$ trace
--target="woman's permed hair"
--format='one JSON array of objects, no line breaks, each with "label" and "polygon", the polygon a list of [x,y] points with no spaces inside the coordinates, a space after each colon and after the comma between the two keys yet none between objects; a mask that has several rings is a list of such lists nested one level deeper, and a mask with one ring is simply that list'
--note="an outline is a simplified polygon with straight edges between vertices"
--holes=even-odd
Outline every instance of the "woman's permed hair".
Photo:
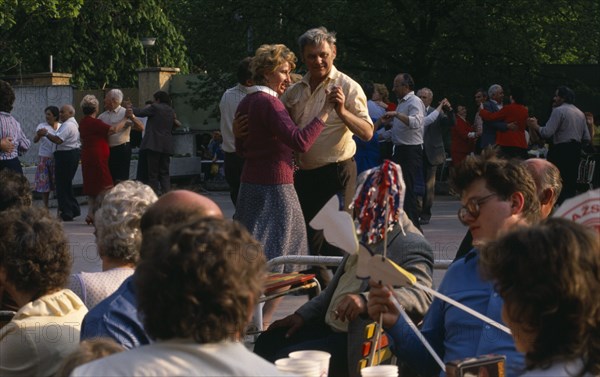
[{"label": "woman's permed hair", "polygon": [[252,60],[250,66],[252,73],[252,78],[255,84],[265,85],[266,81],[265,75],[274,71],[287,61],[290,65],[290,71],[295,70],[297,58],[294,53],[283,44],[266,45],[266,44],[259,47],[256,51],[255,55]]},{"label": "woman's permed hair", "polygon": [[32,192],[30,184],[28,180],[24,175],[8,169],[0,170],[0,213],[13,207],[26,206],[32,206]]},{"label": "woman's permed hair", "polygon": [[94,216],[94,224],[96,228],[97,243],[99,248],[99,253],[103,256],[134,264],[138,262],[142,238],[140,226],[141,218],[147,208],[157,200],[155,192],[148,186],[140,182],[128,180],[121,182],[104,194],[101,203]]},{"label": "woman's permed hair", "polygon": [[380,94],[381,98],[381,99],[384,103],[388,103],[389,101],[389,92],[387,88],[384,84],[378,83],[374,83],[373,86],[374,87],[374,91],[376,91]]},{"label": "woman's permed hair", "polygon": [[531,349],[526,355],[526,365],[528,369],[548,367],[553,361],[584,359],[584,368],[578,374],[600,375],[600,238],[592,229],[568,220],[559,218],[549,218],[536,225],[515,230],[484,247],[481,251],[480,266],[484,276],[494,281],[497,292],[503,297],[507,317],[534,335]]},{"label": "woman's permed hair", "polygon": [[97,99],[94,95],[89,95],[89,94],[84,96],[80,104],[82,111],[84,115],[90,115],[92,114],[99,109],[99,102]]},{"label": "woman's permed hair", "polygon": [[34,300],[44,295],[63,288],[66,284],[71,270],[72,260],[68,245],[68,241],[61,225],[57,219],[51,216],[45,208],[35,207],[19,207],[3,212],[0,221],[0,265],[6,272],[8,281],[14,286],[17,291],[31,294]]},{"label": "woman's permed hair", "polygon": [[235,338],[238,334],[242,335],[249,320],[250,311],[256,305],[263,287],[266,269],[264,253],[261,246],[242,225],[233,221],[206,217],[195,217],[188,221],[171,227],[155,226],[148,232],[148,237],[144,234],[143,247],[149,254],[140,263],[134,276],[134,284],[145,329],[151,338],[164,340],[175,338],[193,339],[196,343],[212,343]]}]

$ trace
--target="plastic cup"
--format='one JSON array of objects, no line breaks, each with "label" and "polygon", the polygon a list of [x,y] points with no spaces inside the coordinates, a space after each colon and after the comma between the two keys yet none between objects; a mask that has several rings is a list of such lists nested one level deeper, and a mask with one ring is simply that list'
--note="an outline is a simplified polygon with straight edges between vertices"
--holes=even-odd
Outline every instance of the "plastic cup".
[{"label": "plastic cup", "polygon": [[275,362],[276,367],[279,371],[305,377],[319,377],[320,369],[320,364],[310,360],[296,359],[288,358],[284,358],[276,361]]},{"label": "plastic cup", "polygon": [[374,366],[366,367],[360,370],[362,377],[398,377],[398,369],[397,365],[378,365]]},{"label": "plastic cup", "polygon": [[328,352],[313,350],[305,350],[303,351],[297,351],[289,353],[289,357],[293,359],[309,360],[311,361],[318,362],[320,366],[320,370],[319,377],[328,377],[329,364],[331,356]]}]

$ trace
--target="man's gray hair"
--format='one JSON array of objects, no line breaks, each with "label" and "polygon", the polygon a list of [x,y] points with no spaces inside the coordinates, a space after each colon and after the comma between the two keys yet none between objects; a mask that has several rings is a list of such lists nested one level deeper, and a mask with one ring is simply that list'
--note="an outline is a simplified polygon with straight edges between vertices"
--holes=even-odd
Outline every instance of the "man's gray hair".
[{"label": "man's gray hair", "polygon": [[497,84],[494,84],[490,86],[488,90],[488,95],[490,98],[496,93],[502,89],[501,85]]},{"label": "man's gray hair", "polygon": [[307,31],[299,37],[298,41],[300,49],[300,53],[302,54],[306,46],[310,44],[313,45],[319,45],[324,42],[326,42],[332,46],[335,45],[336,41],[335,32],[329,31],[324,27],[323,26],[311,29]]},{"label": "man's gray hair", "polygon": [[419,89],[417,93],[417,94],[422,91],[428,93],[431,98],[433,98],[433,94],[432,90],[427,87],[422,87],[424,88]]},{"label": "man's gray hair", "polygon": [[112,89],[108,91],[106,95],[110,98],[112,98],[116,99],[119,105],[122,103],[123,99],[123,92],[119,89]]},{"label": "man's gray hair", "polygon": [[64,108],[70,117],[74,116],[75,114],[75,108],[70,104],[66,104],[61,107]]}]

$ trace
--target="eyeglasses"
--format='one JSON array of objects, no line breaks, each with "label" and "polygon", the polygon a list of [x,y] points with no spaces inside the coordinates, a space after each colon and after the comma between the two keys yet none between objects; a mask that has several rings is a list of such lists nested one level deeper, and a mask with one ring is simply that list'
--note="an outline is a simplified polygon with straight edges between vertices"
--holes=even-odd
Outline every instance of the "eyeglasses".
[{"label": "eyeglasses", "polygon": [[459,208],[458,213],[458,218],[463,225],[468,225],[466,218],[467,214],[475,219],[480,215],[480,206],[494,196],[496,196],[499,194],[493,193],[478,199],[474,198],[467,201],[465,205]]}]

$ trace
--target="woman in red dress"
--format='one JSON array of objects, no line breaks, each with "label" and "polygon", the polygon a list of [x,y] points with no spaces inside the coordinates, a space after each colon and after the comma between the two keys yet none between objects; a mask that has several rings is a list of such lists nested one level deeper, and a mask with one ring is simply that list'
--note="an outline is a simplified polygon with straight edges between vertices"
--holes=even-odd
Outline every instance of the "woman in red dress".
[{"label": "woman in red dress", "polygon": [[460,105],[457,108],[455,125],[451,129],[451,150],[452,166],[455,167],[459,165],[465,158],[475,150],[475,145],[476,135],[472,126],[466,119],[467,113],[466,106]]},{"label": "woman in red dress", "polygon": [[111,126],[96,118],[99,108],[99,102],[94,95],[86,95],[81,102],[81,106],[84,117],[80,122],[80,137],[82,145],[81,157],[83,181],[83,190],[84,194],[88,195],[88,213],[85,221],[88,225],[93,223],[94,210],[96,197],[102,192],[113,186],[112,178],[108,166],[109,149],[108,140],[108,136],[120,131],[127,123],[129,114],[118,124]]}]

